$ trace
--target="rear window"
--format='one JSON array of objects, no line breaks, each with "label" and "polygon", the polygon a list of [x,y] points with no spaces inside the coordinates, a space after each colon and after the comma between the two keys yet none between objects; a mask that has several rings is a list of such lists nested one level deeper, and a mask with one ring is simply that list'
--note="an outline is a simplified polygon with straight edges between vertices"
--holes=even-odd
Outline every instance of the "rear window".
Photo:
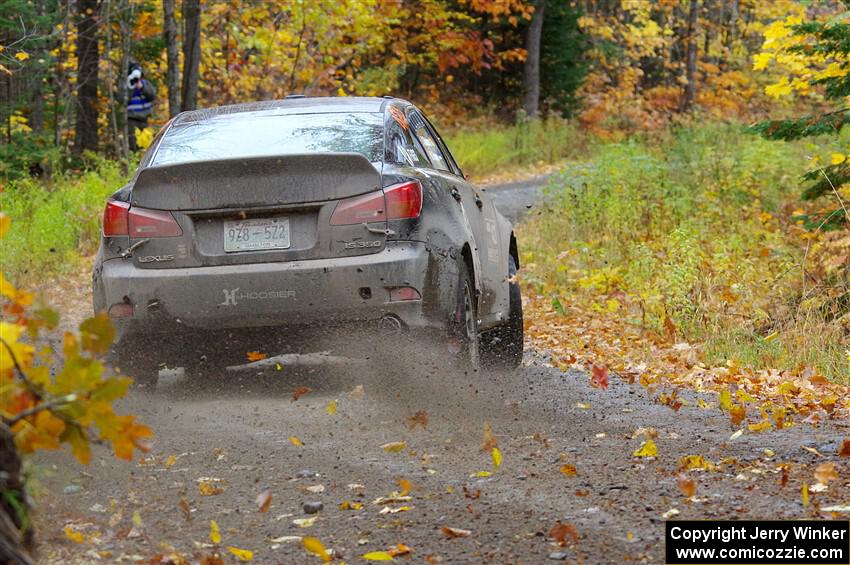
[{"label": "rear window", "polygon": [[365,155],[371,162],[380,162],[383,149],[383,116],[379,113],[276,114],[246,112],[218,116],[201,122],[176,124],[164,135],[151,164],[155,166],[209,160],[259,156],[271,156],[304,153],[355,152]]}]

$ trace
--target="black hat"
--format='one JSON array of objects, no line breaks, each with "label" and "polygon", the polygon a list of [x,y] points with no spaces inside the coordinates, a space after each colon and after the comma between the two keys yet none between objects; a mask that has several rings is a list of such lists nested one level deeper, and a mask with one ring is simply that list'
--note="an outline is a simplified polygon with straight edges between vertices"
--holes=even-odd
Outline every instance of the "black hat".
[{"label": "black hat", "polygon": [[129,63],[128,73],[128,75],[137,69],[141,71],[142,69],[140,65],[137,62],[133,61]]}]

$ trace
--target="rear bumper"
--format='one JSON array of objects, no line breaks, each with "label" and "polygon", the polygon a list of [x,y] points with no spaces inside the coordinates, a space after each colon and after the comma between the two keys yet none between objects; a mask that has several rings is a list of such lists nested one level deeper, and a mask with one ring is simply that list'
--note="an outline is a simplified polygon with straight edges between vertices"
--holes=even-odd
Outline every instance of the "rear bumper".
[{"label": "rear bumper", "polygon": [[[380,253],[359,256],[278,263],[170,269],[139,269],[128,259],[111,259],[96,267],[94,284],[95,307],[108,309],[115,304],[129,302],[133,308],[131,317],[113,318],[120,333],[163,333],[182,327],[209,329],[307,325],[376,321],[389,314],[397,316],[410,328],[444,328],[452,307],[426,287],[435,283],[435,259],[421,242],[392,242]],[[413,287],[423,296],[421,300],[391,301],[389,290],[395,287]]]}]

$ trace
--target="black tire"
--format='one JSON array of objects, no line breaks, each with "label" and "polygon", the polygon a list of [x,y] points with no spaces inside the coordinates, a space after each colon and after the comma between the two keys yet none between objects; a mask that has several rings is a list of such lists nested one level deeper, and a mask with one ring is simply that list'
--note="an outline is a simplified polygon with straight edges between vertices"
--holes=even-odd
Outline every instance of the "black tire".
[{"label": "black tire", "polygon": [[[524,348],[524,334],[521,292],[518,282],[512,281],[509,284],[509,314],[507,323],[485,334],[482,341],[482,351],[486,365],[507,369],[515,369],[521,364]],[[509,275],[512,279],[517,271],[516,262],[513,256],[509,256]]]},{"label": "black tire", "polygon": [[452,337],[460,342],[460,351],[456,357],[462,369],[476,371],[480,368],[481,360],[481,349],[478,329],[477,306],[474,283],[471,271],[463,260],[459,265],[457,304],[456,311],[451,329]]}]

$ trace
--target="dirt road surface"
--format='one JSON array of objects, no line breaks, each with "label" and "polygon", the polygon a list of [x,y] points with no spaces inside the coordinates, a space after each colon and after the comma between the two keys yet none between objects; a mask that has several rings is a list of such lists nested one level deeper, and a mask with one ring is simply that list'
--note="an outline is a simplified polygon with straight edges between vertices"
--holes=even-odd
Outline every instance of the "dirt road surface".
[{"label": "dirt road surface", "polygon": [[[134,391],[120,407],[153,427],[157,435],[151,453],[132,463],[117,461],[101,448],[89,467],[78,466],[65,454],[40,455],[33,470],[39,490],[37,523],[43,563],[132,562],[175,552],[194,562],[218,551],[226,563],[238,560],[225,546],[252,550],[254,563],[320,563],[304,550],[298,536],[315,536],[347,563],[365,562],[359,556],[404,543],[412,552],[394,560],[421,563],[613,563],[632,562],[663,563],[663,523],[665,519],[747,519],[821,516],[816,507],[847,503],[848,485],[839,479],[804,508],[800,489],[818,463],[836,461],[840,477],[847,477],[847,459],[838,459],[838,446],[848,430],[841,422],[734,436],[727,415],[697,407],[699,393],[684,394],[687,404],[677,412],[653,402],[641,386],[612,377],[608,390],[591,387],[584,372],[563,373],[546,365],[546,352],[529,350],[521,370],[511,373],[456,374],[439,368],[439,354],[416,354],[408,349],[395,354],[399,367],[342,368],[327,376],[284,370],[261,376],[212,374],[204,381],[182,382],[155,392]],[[502,209],[516,218],[538,199],[539,181],[489,189]],[[686,499],[677,483],[681,457],[700,454],[716,468],[686,472],[696,485],[695,495]],[[561,546],[547,536],[557,521],[573,525],[580,539]],[[488,426],[504,459],[496,469],[491,451],[481,449]],[[657,458],[632,455],[650,435],[659,449]],[[210,541],[210,520],[220,525],[222,543],[215,549]],[[266,491],[272,496],[267,512],[258,512],[257,496]],[[381,502],[406,485],[410,500]],[[84,534],[82,544],[67,538],[65,527]],[[449,537],[443,528],[467,529],[469,536]],[[304,503],[322,503],[317,514],[306,514]],[[297,387],[313,389],[293,402]],[[202,495],[205,484],[219,494]],[[398,452],[381,448],[395,442]],[[302,520],[316,517],[306,528]]]}]

